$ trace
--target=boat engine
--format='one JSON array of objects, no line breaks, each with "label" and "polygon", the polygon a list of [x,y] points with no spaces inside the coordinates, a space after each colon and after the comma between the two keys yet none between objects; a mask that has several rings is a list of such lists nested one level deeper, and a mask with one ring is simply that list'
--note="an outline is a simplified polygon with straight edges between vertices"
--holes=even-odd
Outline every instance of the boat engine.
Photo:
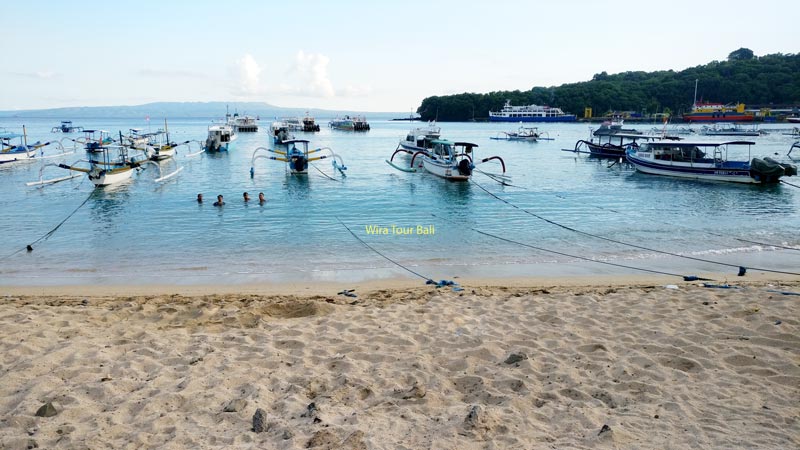
[{"label": "boat engine", "polygon": [[750,176],[763,183],[773,183],[778,182],[779,178],[785,174],[785,169],[781,164],[769,158],[761,159],[757,158],[753,158],[750,164]]},{"label": "boat engine", "polygon": [[770,163],[777,164],[784,168],[784,176],[797,176],[798,172],[797,171],[797,166],[790,164],[784,164],[777,161],[769,157],[765,157],[764,160]]},{"label": "boat engine", "polygon": [[291,159],[291,166],[293,170],[297,172],[301,172],[307,169],[307,165],[308,163],[307,159],[303,156],[293,156]]},{"label": "boat engine", "polygon": [[472,169],[472,165],[470,161],[466,158],[465,158],[458,162],[458,170],[460,175],[467,176],[471,175]]}]

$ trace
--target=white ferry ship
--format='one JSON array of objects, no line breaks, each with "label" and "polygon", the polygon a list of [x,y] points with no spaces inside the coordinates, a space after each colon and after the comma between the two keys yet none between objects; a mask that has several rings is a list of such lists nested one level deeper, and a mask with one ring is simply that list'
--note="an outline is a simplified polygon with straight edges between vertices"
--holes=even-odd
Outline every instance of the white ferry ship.
[{"label": "white ferry ship", "polygon": [[509,99],[500,112],[489,112],[490,121],[513,122],[571,122],[576,120],[576,115],[564,113],[560,108],[536,105],[518,106],[512,106]]}]

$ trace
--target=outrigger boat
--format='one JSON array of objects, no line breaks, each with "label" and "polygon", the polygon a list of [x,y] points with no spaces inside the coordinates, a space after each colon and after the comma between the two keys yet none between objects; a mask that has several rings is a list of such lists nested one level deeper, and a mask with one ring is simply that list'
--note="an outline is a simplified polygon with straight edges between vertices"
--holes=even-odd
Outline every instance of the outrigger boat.
[{"label": "outrigger boat", "polygon": [[[475,170],[498,181],[505,182],[510,178],[505,175],[505,164],[501,157],[494,156],[475,162],[473,150],[479,146],[473,143],[463,142],[453,142],[442,139],[432,140],[432,145],[430,149],[413,152],[403,148],[396,149],[391,158],[386,161],[390,166],[405,172],[417,172],[420,167],[432,174],[445,179],[455,181],[468,181]],[[499,160],[502,168],[502,174],[492,174],[475,169],[477,165],[488,162],[493,160]],[[395,164],[393,160],[398,153],[413,153],[411,160],[410,167],[406,168]]]},{"label": "outrigger boat", "polygon": [[61,132],[62,133],[68,133],[79,132],[83,131],[83,126],[73,126],[71,121],[61,121],[60,125],[52,128],[51,131],[53,133]]},{"label": "outrigger boat", "polygon": [[[692,142],[655,141],[645,143],[637,148],[632,146],[626,152],[627,160],[639,171],[650,174],[706,180],[758,184],[778,183],[781,177],[797,175],[797,167],[790,164],[783,164],[770,158],[749,158],[749,148],[756,143],[749,141],[713,142]],[[748,145],[748,161],[729,161],[727,157],[729,146]]]},{"label": "outrigger boat", "polygon": [[[11,163],[16,161],[36,159],[43,159],[59,157],[75,153],[73,152],[66,152],[61,142],[55,141],[51,141],[43,143],[39,141],[28,145],[26,127],[23,125],[23,133],[19,134],[5,131],[4,129],[0,130],[0,164]],[[42,148],[54,144],[62,150],[60,154],[45,156]],[[16,145],[11,141],[19,139]]]},{"label": "outrigger boat", "polygon": [[587,154],[592,157],[605,158],[624,159],[628,147],[638,147],[640,140],[646,141],[658,139],[675,140],[679,140],[679,137],[667,136],[658,136],[646,135],[634,129],[623,129],[623,121],[604,122],[597,130],[590,129],[590,135],[589,140],[580,140],[576,142],[574,149],[561,149],[564,151]]},{"label": "outrigger boat", "polygon": [[436,140],[440,138],[441,131],[440,127],[436,126],[436,122],[429,122],[427,127],[420,127],[410,130],[405,139],[401,140],[398,145],[398,149],[402,148],[413,152],[430,150],[432,147],[432,141]]},{"label": "outrigger boat", "polygon": [[104,151],[105,147],[115,142],[109,136],[109,132],[105,130],[83,130],[84,134],[84,138],[79,138],[72,140],[75,142],[84,145],[87,152],[94,153],[100,153]]},{"label": "outrigger boat", "polygon": [[[342,158],[331,149],[329,147],[325,147],[309,150],[308,146],[310,141],[302,139],[294,139],[283,142],[288,146],[286,151],[261,147],[257,148],[254,152],[251,161],[250,176],[254,178],[255,170],[255,162],[259,159],[265,159],[285,162],[290,174],[293,175],[306,175],[311,162],[324,159],[331,159],[333,167],[344,177],[346,176],[344,171],[348,168],[344,165]],[[270,156],[262,153],[269,152],[279,156]],[[329,154],[320,154],[326,150]],[[298,144],[301,148],[297,148]]]},{"label": "outrigger boat", "polygon": [[[40,149],[50,144],[50,142],[42,143],[38,141],[32,144],[27,144],[27,134],[24,125],[22,134],[7,132],[0,132],[0,164],[35,158]],[[14,139],[20,140],[17,144],[11,144]]]},{"label": "outrigger boat", "polygon": [[517,132],[501,132],[496,136],[489,138],[495,140],[525,141],[532,142],[536,142],[539,140],[552,140],[549,135],[545,136],[546,132],[540,133],[536,127],[528,127],[520,126]]},{"label": "outrigger boat", "polygon": [[735,123],[724,124],[720,123],[717,123],[711,126],[703,126],[701,130],[701,134],[709,136],[729,136],[752,137],[759,136],[767,133],[757,129],[757,126],[746,129]]},{"label": "outrigger boat", "polygon": [[[72,164],[46,164],[40,168],[38,181],[25,183],[29,186],[51,184],[77,177],[81,174],[73,174],[69,176],[45,180],[43,178],[43,172],[46,167],[53,166],[73,172],[78,172],[87,174],[89,180],[97,187],[107,186],[120,183],[128,180],[132,177],[134,170],[138,169],[147,164],[151,164],[158,168],[159,177],[154,180],[158,182],[164,181],[178,174],[184,167],[179,167],[170,174],[163,175],[161,166],[148,158],[138,159],[129,156],[127,147],[123,145],[115,145],[113,146],[104,146],[100,152],[94,154],[88,159],[76,161]],[[111,155],[112,148],[118,149],[117,155]]]},{"label": "outrigger boat", "polygon": [[189,143],[191,141],[186,141],[179,144],[171,141],[170,140],[167,122],[165,119],[165,128],[156,132],[141,134],[139,129],[130,129],[131,133],[125,137],[120,134],[120,141],[127,144],[132,149],[143,151],[148,159],[155,161],[162,161],[174,157],[178,147]]}]

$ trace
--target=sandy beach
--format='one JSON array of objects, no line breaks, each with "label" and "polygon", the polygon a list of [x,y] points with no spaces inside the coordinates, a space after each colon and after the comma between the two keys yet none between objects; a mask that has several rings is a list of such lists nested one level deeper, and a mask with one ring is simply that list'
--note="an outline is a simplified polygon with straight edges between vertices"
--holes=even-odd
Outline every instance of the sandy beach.
[{"label": "sandy beach", "polygon": [[[736,279],[734,288],[703,287],[696,283],[675,283],[671,278],[460,280],[463,290],[423,286],[416,279],[353,284],[355,297],[337,294],[343,286],[320,284],[300,286],[3,287],[0,311],[0,448],[270,448],[385,449],[600,448],[619,449],[800,448],[800,295],[800,281],[793,279]],[[54,408],[48,418],[35,415],[49,401]]]}]

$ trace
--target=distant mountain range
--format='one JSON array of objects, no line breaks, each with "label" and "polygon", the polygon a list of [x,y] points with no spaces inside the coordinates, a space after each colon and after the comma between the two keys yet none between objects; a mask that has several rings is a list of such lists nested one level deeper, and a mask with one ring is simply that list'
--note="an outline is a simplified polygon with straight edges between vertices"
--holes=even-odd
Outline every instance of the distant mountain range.
[{"label": "distant mountain range", "polygon": [[0,111],[0,118],[58,118],[64,120],[88,118],[142,118],[148,116],[154,118],[220,118],[225,116],[227,106],[231,114],[237,112],[241,115],[259,116],[263,119],[290,116],[303,116],[307,111],[316,118],[330,118],[340,115],[365,115],[369,119],[388,119],[405,117],[409,113],[391,112],[366,112],[295,108],[282,108],[262,102],[158,102],[140,105],[124,106],[89,106],[30,110]]}]

